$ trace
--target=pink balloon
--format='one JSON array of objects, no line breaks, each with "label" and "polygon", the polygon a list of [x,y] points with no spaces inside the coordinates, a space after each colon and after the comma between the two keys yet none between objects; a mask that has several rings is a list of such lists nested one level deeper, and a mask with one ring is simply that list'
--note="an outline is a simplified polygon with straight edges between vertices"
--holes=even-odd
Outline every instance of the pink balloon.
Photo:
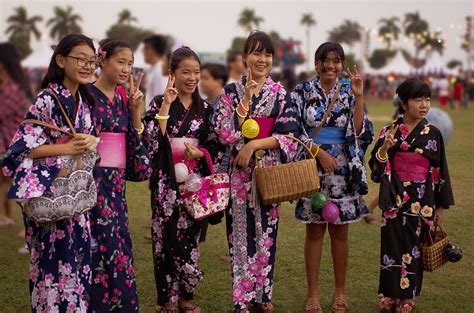
[{"label": "pink balloon", "polygon": [[322,212],[322,216],[327,222],[332,223],[338,219],[340,214],[339,209],[336,204],[330,201],[323,207]]}]

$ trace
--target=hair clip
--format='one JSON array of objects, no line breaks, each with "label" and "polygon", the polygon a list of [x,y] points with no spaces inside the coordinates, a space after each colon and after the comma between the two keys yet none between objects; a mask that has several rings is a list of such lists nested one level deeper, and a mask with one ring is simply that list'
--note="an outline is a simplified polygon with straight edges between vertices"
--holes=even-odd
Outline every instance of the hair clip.
[{"label": "hair clip", "polygon": [[99,47],[98,50],[98,55],[104,59],[106,58],[106,51],[103,51],[101,47]]}]

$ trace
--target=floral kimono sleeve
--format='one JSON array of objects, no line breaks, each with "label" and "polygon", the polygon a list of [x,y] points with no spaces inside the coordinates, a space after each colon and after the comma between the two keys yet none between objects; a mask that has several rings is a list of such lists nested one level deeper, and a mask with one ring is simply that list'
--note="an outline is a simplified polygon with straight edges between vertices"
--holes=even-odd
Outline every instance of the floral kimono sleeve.
[{"label": "floral kimono sleeve", "polygon": [[147,149],[144,143],[134,128],[132,121],[130,119],[126,133],[126,179],[130,181],[143,181],[147,180],[150,176],[150,170],[149,154]]},{"label": "floral kimono sleeve", "polygon": [[[432,179],[433,179],[435,200],[436,207],[441,207],[445,209],[448,209],[450,205],[454,205],[454,198],[451,185],[446,156],[443,138],[440,132],[436,128],[436,141],[438,144],[437,151],[433,166],[431,169]],[[432,125],[431,128],[435,128]]]},{"label": "floral kimono sleeve", "polygon": [[280,106],[280,113],[277,118],[271,135],[279,142],[280,147],[281,161],[282,163],[289,162],[296,160],[299,153],[306,153],[298,142],[287,137],[284,135],[289,135],[299,139],[305,134],[303,127],[302,121],[299,117],[298,111],[298,107],[291,97],[289,93],[281,92],[278,97],[278,101]]},{"label": "floral kimono sleeve", "polygon": [[[226,150],[226,146],[219,141],[219,138],[216,132],[211,125],[212,125],[212,120],[214,113],[214,109],[211,105],[205,110],[204,117],[206,121],[204,128],[206,130],[202,135],[200,139],[201,144],[200,146],[208,151],[211,157],[214,168],[220,163],[224,155]],[[201,166],[205,164],[204,160],[200,162]]]},{"label": "floral kimono sleeve", "polygon": [[[55,177],[59,174],[61,163],[61,158],[56,156],[39,159],[34,159],[27,157],[31,150],[45,144],[53,143],[51,138],[52,132],[57,138],[62,135],[58,132],[53,132],[42,126],[30,123],[26,123],[20,125],[7,151],[3,164],[3,171],[6,176],[14,177],[13,182],[8,194],[9,199],[19,199],[24,200],[41,196],[51,184]],[[35,101],[26,114],[25,119],[35,119],[55,125],[53,118],[53,108],[55,105],[52,97],[48,92],[44,91],[37,96]]]},{"label": "floral kimono sleeve", "polygon": [[[226,86],[218,101],[218,109],[214,114],[212,120],[212,125],[217,135],[220,142],[226,145],[234,144],[237,142],[242,140],[242,135],[241,128],[238,122],[238,117],[235,109],[238,105],[240,100],[236,92],[231,91],[230,86]],[[233,86],[234,84],[229,85]]]},{"label": "floral kimono sleeve", "polygon": [[159,112],[161,104],[156,96],[150,103],[150,110],[146,112],[143,120],[144,126],[144,131],[142,135],[142,141],[145,145],[145,147],[148,151],[150,156],[152,156],[158,153],[160,147],[160,143],[162,144],[165,137],[162,133],[158,121],[154,118],[157,112]]}]

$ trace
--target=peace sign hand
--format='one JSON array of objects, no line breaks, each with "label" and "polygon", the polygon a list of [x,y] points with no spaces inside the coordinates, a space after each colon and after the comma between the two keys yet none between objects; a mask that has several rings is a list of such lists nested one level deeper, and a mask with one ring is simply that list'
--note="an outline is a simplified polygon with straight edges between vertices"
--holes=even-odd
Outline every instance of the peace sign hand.
[{"label": "peace sign hand", "polygon": [[143,94],[140,90],[140,86],[143,79],[144,73],[140,72],[138,76],[138,79],[136,83],[134,81],[133,76],[131,73],[129,78],[130,88],[129,102],[131,106],[132,110],[140,110],[140,107],[143,102],[144,95]]},{"label": "peace sign hand", "polygon": [[350,86],[352,93],[357,97],[362,97],[364,93],[363,78],[359,73],[355,64],[354,67],[354,72],[352,72],[348,67],[346,70],[349,75],[351,81]]},{"label": "peace sign hand", "polygon": [[175,82],[175,78],[173,75],[169,74],[168,76],[168,80],[166,88],[164,92],[163,99],[163,105],[165,105],[170,106],[176,99],[178,95],[178,91],[174,86]]},{"label": "peace sign hand", "polygon": [[248,103],[252,99],[253,95],[255,95],[258,85],[258,83],[252,79],[252,73],[250,68],[248,68],[248,72],[247,81],[245,86],[244,101]]},{"label": "peace sign hand", "polygon": [[395,135],[399,127],[399,125],[392,125],[389,131],[385,133],[385,138],[381,149],[384,154],[397,143],[397,141],[399,140],[395,139]]}]

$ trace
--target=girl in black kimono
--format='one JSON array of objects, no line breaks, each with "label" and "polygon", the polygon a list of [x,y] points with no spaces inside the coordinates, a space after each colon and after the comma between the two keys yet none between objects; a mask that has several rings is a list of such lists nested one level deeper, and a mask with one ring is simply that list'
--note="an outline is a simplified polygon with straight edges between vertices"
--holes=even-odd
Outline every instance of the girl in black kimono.
[{"label": "girl in black kimono", "polygon": [[443,140],[439,130],[428,122],[425,118],[430,108],[431,91],[425,83],[414,77],[403,82],[397,89],[397,93],[401,100],[400,104],[404,115],[381,130],[378,140],[373,150],[369,164],[372,170],[372,179],[380,184],[379,205],[383,211],[381,233],[381,256],[379,292],[382,296],[380,303],[380,311],[391,312],[397,305],[397,312],[410,313],[415,305],[414,298],[420,294],[423,274],[421,267],[420,245],[425,235],[434,224],[443,224],[443,210],[454,204]]}]

